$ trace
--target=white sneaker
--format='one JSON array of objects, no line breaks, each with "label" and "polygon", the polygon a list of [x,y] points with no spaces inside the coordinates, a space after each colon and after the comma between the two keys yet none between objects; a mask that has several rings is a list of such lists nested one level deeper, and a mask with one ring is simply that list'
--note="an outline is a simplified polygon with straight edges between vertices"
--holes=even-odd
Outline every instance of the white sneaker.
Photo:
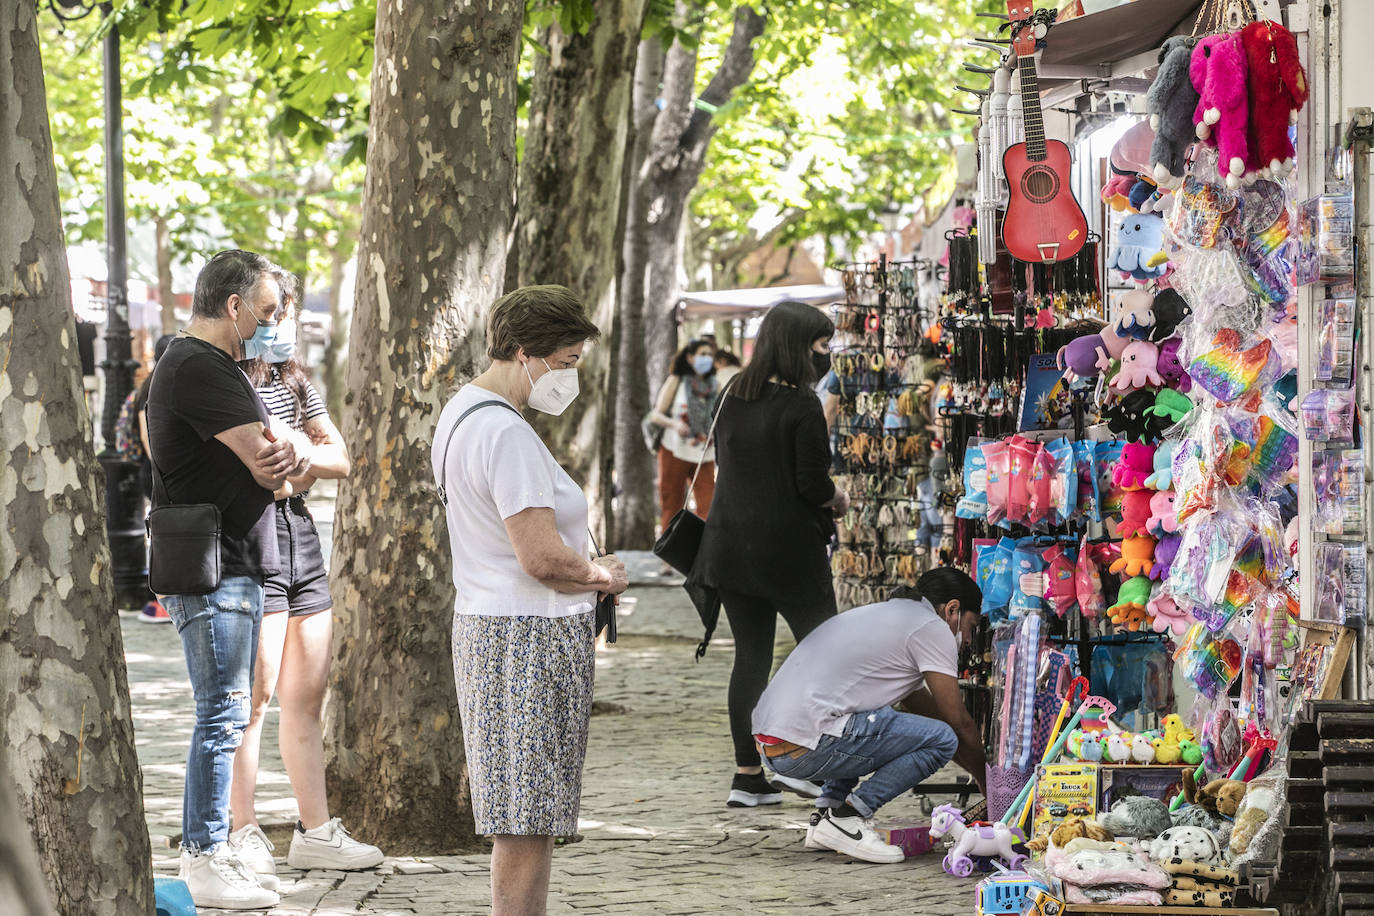
[{"label": "white sneaker", "polygon": [[335,817],[319,827],[306,831],[298,821],[287,857],[287,862],[292,868],[306,869],[317,868],[335,870],[355,870],[375,867],[383,861],[384,855],[377,847],[354,840],[342,825],[339,818]]},{"label": "white sneaker", "polygon": [[281,901],[278,894],[261,886],[254,872],[240,860],[226,844],[221,844],[214,854],[194,855],[183,851],[181,862],[181,878],[186,882],[194,904],[198,908],[238,910],[258,910],[275,906]]},{"label": "white sneaker", "polygon": [[804,848],[810,850],[821,850],[826,848],[815,841],[814,833],[817,825],[821,819],[822,813],[821,809],[816,809],[810,816],[804,842]]},{"label": "white sneaker", "polygon": [[274,846],[257,824],[249,824],[229,834],[228,845],[241,862],[256,874],[262,887],[275,892],[280,888],[280,882],[275,870],[275,862],[272,853]]},{"label": "white sneaker", "polygon": [[857,859],[877,864],[891,864],[905,861],[904,851],[899,847],[883,842],[870,820],[859,817],[835,817],[832,809],[827,809],[820,818],[813,831],[813,841],[820,846]]},{"label": "white sneaker", "polygon": [[819,784],[811,781],[787,777],[774,772],[768,780],[797,795],[814,799],[821,796],[823,787]]}]

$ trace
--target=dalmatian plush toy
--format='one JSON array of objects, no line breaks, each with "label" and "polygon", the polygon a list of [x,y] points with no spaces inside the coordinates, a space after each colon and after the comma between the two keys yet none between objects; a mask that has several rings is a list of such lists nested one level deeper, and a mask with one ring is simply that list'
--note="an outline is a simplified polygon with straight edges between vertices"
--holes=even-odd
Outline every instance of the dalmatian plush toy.
[{"label": "dalmatian plush toy", "polygon": [[1150,858],[1158,864],[1174,860],[1213,864],[1221,862],[1222,856],[1220,844],[1217,838],[1211,831],[1199,827],[1177,826],[1164,831],[1149,845]]}]

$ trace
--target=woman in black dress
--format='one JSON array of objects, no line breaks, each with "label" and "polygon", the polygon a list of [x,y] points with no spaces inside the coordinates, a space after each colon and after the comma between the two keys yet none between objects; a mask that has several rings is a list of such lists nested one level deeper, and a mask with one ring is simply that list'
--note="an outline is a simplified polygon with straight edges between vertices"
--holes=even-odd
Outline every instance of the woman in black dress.
[{"label": "woman in black dress", "polygon": [[[834,530],[834,519],[848,508],[848,498],[830,479],[830,445],[822,408],[813,388],[829,369],[833,323],[818,308],[787,301],[773,308],[762,323],[752,360],[726,391],[716,426],[717,484],[691,581],[720,595],[735,641],[735,658],[727,700],[737,768],[727,803],[734,808],[781,802],[780,787],[765,778],[749,720],[771,673],[776,619],[781,614],[798,642],[836,611],[827,547]],[[789,783],[787,787],[805,791],[806,785]]]}]

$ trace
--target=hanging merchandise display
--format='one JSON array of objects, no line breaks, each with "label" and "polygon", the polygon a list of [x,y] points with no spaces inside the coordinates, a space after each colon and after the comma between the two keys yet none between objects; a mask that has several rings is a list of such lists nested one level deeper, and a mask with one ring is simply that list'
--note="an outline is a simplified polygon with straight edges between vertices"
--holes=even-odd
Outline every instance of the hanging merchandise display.
[{"label": "hanging merchandise display", "polygon": [[[928,490],[942,522],[944,558],[969,570],[982,592],[994,713],[986,774],[988,815],[1028,837],[1029,863],[991,848],[1013,868],[977,886],[979,913],[1115,912],[1117,907],[1179,905],[1220,912],[1253,893],[1244,864],[1277,854],[1285,757],[1306,700],[1335,697],[1354,636],[1366,618],[1366,460],[1358,378],[1362,368],[1356,263],[1355,165],[1349,153],[1329,152],[1322,194],[1300,195],[1294,132],[1310,93],[1296,35],[1245,0],[1205,0],[1192,34],[1167,36],[1150,68],[1150,88],[1118,108],[1144,114],[1117,132],[1109,155],[1080,143],[1081,163],[1049,128],[1037,78],[1037,53],[1054,44],[1055,13],[1010,0],[1008,49],[982,104],[976,198],[963,224],[951,231],[944,293],[925,333],[940,364],[929,418],[942,466]],[[1087,220],[1075,196],[1085,175],[1102,210]],[[982,866],[960,846],[945,870],[962,877]],[[1310,367],[1297,332],[1300,317],[1315,329]],[[1311,563],[1299,572],[1299,543],[1310,538]]]}]

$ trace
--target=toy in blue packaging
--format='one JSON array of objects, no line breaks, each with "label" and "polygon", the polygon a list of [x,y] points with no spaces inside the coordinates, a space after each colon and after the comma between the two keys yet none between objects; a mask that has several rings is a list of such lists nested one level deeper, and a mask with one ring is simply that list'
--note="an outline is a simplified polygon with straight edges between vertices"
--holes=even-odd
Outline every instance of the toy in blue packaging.
[{"label": "toy in blue packaging", "polygon": [[1046,446],[1051,468],[1051,522],[1055,524],[1066,524],[1077,510],[1079,487],[1073,443],[1066,439],[1058,439]]},{"label": "toy in blue packaging", "polygon": [[1078,477],[1078,504],[1084,518],[1090,521],[1101,522],[1100,506],[1096,465],[1096,442],[1088,440],[1073,441],[1075,471]]},{"label": "toy in blue packaging", "polygon": [[[1014,551],[1017,543],[1015,539],[1004,537],[994,546],[985,547],[980,559],[987,559],[986,573],[980,584],[983,592],[983,610],[994,623],[1006,618],[1014,587],[1012,572]],[[980,571],[984,567],[980,561]]]},{"label": "toy in blue packaging", "polygon": [[1042,555],[1043,545],[1038,544],[1035,539],[1027,538],[1017,541],[1012,556],[1011,582],[1012,586],[1009,607],[1011,617],[1016,618],[1029,614],[1038,614],[1044,610],[1044,601],[1041,593],[1029,593],[1022,588],[1022,577],[1043,573],[1046,565]]},{"label": "toy in blue packaging", "polygon": [[958,502],[955,513],[958,518],[971,519],[984,519],[987,514],[987,467],[982,448],[988,439],[971,439],[965,452],[963,473],[964,481],[964,495]]}]

